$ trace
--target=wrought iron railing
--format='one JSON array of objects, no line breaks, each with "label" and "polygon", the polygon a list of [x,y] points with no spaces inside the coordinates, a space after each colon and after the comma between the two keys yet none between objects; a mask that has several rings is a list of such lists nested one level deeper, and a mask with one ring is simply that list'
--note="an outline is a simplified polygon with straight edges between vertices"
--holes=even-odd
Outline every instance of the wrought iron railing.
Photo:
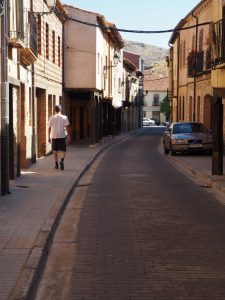
[{"label": "wrought iron railing", "polygon": [[224,64],[225,62],[225,20],[223,19],[211,25],[212,39],[212,66],[213,70],[217,65]]},{"label": "wrought iron railing", "polygon": [[28,38],[29,40],[29,44],[30,48],[37,57],[38,55],[38,27],[36,19],[34,15],[30,14],[29,13],[29,17],[30,33]]},{"label": "wrought iron railing", "polygon": [[22,42],[24,42],[24,37],[25,39],[24,33],[16,31],[9,31],[9,42],[12,42],[20,40]]},{"label": "wrought iron railing", "polygon": [[209,48],[205,51],[191,51],[188,56],[187,59],[187,65],[188,73],[188,77],[192,77],[199,76],[211,70],[211,66],[212,62],[211,57],[211,48]]}]

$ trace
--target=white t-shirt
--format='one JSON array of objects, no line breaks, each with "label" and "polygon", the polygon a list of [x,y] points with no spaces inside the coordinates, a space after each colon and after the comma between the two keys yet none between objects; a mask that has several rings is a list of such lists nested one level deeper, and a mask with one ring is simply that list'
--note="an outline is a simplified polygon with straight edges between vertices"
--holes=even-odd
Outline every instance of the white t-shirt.
[{"label": "white t-shirt", "polygon": [[65,138],[66,136],[66,134],[65,127],[69,125],[68,119],[67,116],[63,115],[62,116],[61,112],[50,117],[48,125],[51,127],[51,138],[55,139],[58,138]]}]

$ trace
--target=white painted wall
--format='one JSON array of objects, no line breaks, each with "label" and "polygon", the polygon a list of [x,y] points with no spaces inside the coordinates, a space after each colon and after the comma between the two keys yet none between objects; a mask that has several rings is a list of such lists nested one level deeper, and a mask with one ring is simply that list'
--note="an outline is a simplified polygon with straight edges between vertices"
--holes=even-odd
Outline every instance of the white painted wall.
[{"label": "white painted wall", "polygon": [[[83,88],[94,89],[101,85],[100,80],[100,74],[96,77],[97,67],[97,52],[98,50],[101,57],[102,53],[102,46],[100,42],[100,34],[95,27],[92,27],[75,22],[71,20],[67,20],[65,23],[64,56],[64,70],[65,88]],[[69,12],[71,17],[73,17],[79,20],[91,23],[97,23],[96,14],[68,6],[65,7]],[[96,46],[97,39],[99,44],[100,45]]]}]

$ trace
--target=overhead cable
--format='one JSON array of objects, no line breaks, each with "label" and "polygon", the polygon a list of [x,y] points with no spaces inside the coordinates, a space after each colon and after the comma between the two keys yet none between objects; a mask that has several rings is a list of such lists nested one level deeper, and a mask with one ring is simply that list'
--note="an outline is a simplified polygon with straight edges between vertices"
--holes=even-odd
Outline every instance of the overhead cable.
[{"label": "overhead cable", "polygon": [[165,30],[135,30],[127,29],[117,28],[110,26],[102,26],[98,24],[91,23],[83,21],[70,17],[69,18],[69,19],[78,23],[83,24],[89,26],[96,27],[105,30],[115,29],[120,32],[139,33],[150,34],[154,34],[176,32],[182,31],[194,28],[211,24],[211,22],[206,22],[181,28],[177,28]]}]

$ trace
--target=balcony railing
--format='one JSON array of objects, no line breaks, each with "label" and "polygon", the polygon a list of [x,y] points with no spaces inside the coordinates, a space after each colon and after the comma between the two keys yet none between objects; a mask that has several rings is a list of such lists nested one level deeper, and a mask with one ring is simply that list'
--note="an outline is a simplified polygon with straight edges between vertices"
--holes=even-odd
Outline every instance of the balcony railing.
[{"label": "balcony railing", "polygon": [[29,22],[27,25],[26,36],[25,41],[25,45],[23,49],[22,48],[20,53],[21,55],[21,60],[23,64],[28,65],[32,64],[33,63],[37,60],[38,54],[38,31],[37,22],[35,16],[31,14],[29,14],[28,18]]},{"label": "balcony railing", "polygon": [[212,68],[214,69],[217,67],[216,66],[224,64],[225,66],[225,20],[221,20],[211,25],[213,27],[211,28],[212,34]]},{"label": "balcony railing", "polygon": [[211,70],[211,48],[209,48],[205,51],[198,51],[192,50],[189,54],[187,58],[188,77],[191,77],[200,76],[207,72]]},{"label": "balcony railing", "polygon": [[24,33],[17,31],[9,31],[8,43],[12,45],[14,47],[23,47],[24,43],[24,37],[25,39]]}]

